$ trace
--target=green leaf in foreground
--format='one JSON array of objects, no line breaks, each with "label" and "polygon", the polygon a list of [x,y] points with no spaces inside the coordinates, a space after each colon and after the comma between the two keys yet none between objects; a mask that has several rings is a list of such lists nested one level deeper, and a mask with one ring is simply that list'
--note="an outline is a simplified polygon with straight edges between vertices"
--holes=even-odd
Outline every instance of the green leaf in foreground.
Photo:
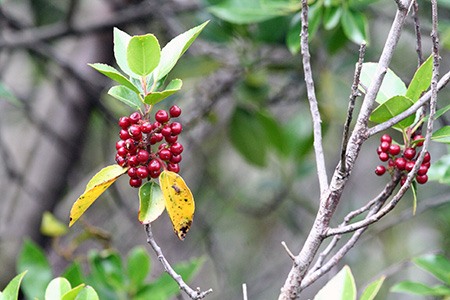
[{"label": "green leaf in foreground", "polygon": [[150,74],[158,65],[160,61],[161,53],[160,47],[157,38],[152,34],[145,34],[147,35],[133,36],[130,40],[127,49],[127,61],[128,65],[132,72],[144,77]]},{"label": "green leaf in foreground", "polygon": [[133,72],[128,65],[127,58],[127,48],[130,41],[132,37],[125,32],[115,27],[113,31],[114,41],[114,55],[117,63],[121,70],[125,73],[131,77],[138,78],[139,76]]},{"label": "green leaf in foreground", "polygon": [[376,280],[367,286],[367,287],[363,292],[360,298],[360,300],[374,300],[379,291],[385,279],[385,276],[382,276],[382,277],[377,280]]},{"label": "green leaf in foreground", "polygon": [[90,286],[86,286],[86,287],[82,289],[75,299],[76,300],[99,300],[99,298],[95,290]]},{"label": "green leaf in foreground", "polygon": [[167,86],[165,90],[160,92],[152,92],[145,96],[144,101],[146,104],[153,105],[161,101],[177,92],[181,89],[182,85],[182,80],[178,79],[173,79]]},{"label": "green leaf in foreground", "polygon": [[112,67],[108,65],[99,63],[96,63],[92,64],[87,64],[99,72],[113,80],[123,85],[131,90],[137,94],[141,93],[140,92],[138,88],[128,79],[119,72],[119,71]]},{"label": "green leaf in foreground", "polygon": [[409,281],[403,281],[393,286],[390,290],[392,292],[406,293],[418,295],[441,296],[450,295],[450,288],[442,285],[440,286],[435,286],[431,287],[422,283]]},{"label": "green leaf in foreground", "polygon": [[416,102],[424,91],[425,91],[430,87],[431,83],[432,75],[433,62],[433,58],[431,55],[416,71],[412,80],[410,84],[407,89],[406,96]]},{"label": "green leaf in foreground", "polygon": [[124,86],[114,86],[109,89],[108,94],[119,100],[129,106],[136,110],[140,110],[143,103],[142,102],[137,94],[128,88]]},{"label": "green leaf in foreground", "polygon": [[431,139],[435,142],[450,144],[450,126],[447,125],[435,131],[432,135]]},{"label": "green leaf in foreground", "polygon": [[25,271],[15,276],[8,284],[0,295],[0,300],[13,300],[18,299],[18,295],[20,287],[22,280],[27,272],[28,271]]},{"label": "green leaf in foreground", "polygon": [[318,293],[313,300],[327,300],[331,299],[336,300],[356,300],[356,287],[355,283],[354,278],[349,267],[346,266],[334,276]]},{"label": "green leaf in foreground", "polygon": [[68,280],[64,278],[59,277],[52,280],[48,285],[45,292],[45,300],[60,300],[64,294],[65,294],[71,290],[71,286]]},{"label": "green leaf in foreground", "polygon": [[140,205],[138,216],[139,221],[143,224],[149,224],[155,220],[161,215],[165,208],[165,201],[161,189],[159,185],[153,181],[149,181],[140,187],[139,191],[139,195]]},{"label": "green leaf in foreground", "polygon": [[[377,123],[382,123],[401,113],[406,110],[414,104],[412,100],[404,96],[395,96],[390,99],[386,101],[374,110],[371,115],[370,118],[371,121]],[[411,115],[393,126],[394,128],[402,130],[409,126],[414,122],[415,116]]]},{"label": "green leaf in foreground", "polygon": [[429,254],[431,255],[426,255],[419,257],[413,259],[413,261],[417,266],[430,273],[445,284],[450,285],[450,260],[444,256],[439,254]]}]

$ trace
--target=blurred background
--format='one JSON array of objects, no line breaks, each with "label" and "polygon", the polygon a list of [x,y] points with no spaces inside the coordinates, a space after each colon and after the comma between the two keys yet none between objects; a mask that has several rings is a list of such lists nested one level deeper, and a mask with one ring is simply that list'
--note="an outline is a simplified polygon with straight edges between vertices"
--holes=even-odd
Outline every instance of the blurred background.
[{"label": "blurred background", "polygon": [[[169,75],[184,80],[182,91],[158,105],[165,109],[176,103],[184,111],[179,120],[185,126],[181,137],[184,147],[181,173],[193,192],[197,208],[192,228],[184,242],[177,240],[166,214],[153,223],[153,231],[168,260],[175,263],[202,256],[204,263],[192,282],[193,287],[213,288],[214,292],[208,299],[242,299],[242,283],[247,283],[249,299],[275,299],[291,267],[291,261],[280,243],[284,240],[295,254],[299,251],[313,221],[318,205],[318,186],[312,149],[312,130],[299,50],[300,1],[281,0],[249,1],[223,0],[2,0],[0,4],[0,264],[0,291],[16,273],[16,260],[25,239],[29,238],[44,249],[57,277],[73,258],[84,259],[88,250],[112,247],[125,256],[135,245],[147,246],[145,230],[137,219],[138,205],[137,190],[130,187],[124,175],[86,212],[85,217],[56,242],[40,232],[43,213],[48,210],[66,225],[72,204],[83,191],[90,178],[103,167],[114,163],[119,117],[129,115],[132,111],[105,93],[113,83],[86,64],[98,62],[114,65],[112,32],[114,26],[131,34],[155,33],[162,46],[175,36],[207,20],[212,20]],[[395,2],[384,0],[321,0],[311,2],[310,17],[311,59],[322,119],[326,160],[329,174],[333,172],[339,157],[339,147],[359,44],[363,39],[368,41],[366,62],[378,59],[395,12]],[[413,196],[409,193],[391,214],[370,228],[335,271],[347,263],[352,267],[358,289],[386,271],[389,275],[379,299],[402,299],[401,295],[387,292],[392,283],[409,278],[433,282],[431,278],[406,262],[419,254],[450,251],[450,192],[447,185],[431,181],[418,189],[418,213],[412,214]],[[376,196],[388,179],[374,175],[378,160],[375,150],[379,142],[378,135],[365,143],[333,222],[336,226],[347,213]],[[408,85],[418,65],[413,20],[410,16],[390,67]],[[440,1],[441,75],[449,70],[450,28],[450,1]],[[419,9],[424,59],[430,55],[431,16],[429,2],[419,1]],[[96,228],[106,235],[107,243],[92,238],[64,258],[58,248],[68,247],[75,237],[86,228]],[[441,144],[433,144],[430,151],[435,162],[449,150]],[[147,247],[153,261],[150,280],[163,272],[151,248]],[[303,300],[313,296],[329,277],[306,289]],[[439,93],[439,109],[449,104],[449,88]],[[445,115],[436,122],[437,128],[449,123]],[[400,133],[391,131],[392,136],[400,142]]]}]

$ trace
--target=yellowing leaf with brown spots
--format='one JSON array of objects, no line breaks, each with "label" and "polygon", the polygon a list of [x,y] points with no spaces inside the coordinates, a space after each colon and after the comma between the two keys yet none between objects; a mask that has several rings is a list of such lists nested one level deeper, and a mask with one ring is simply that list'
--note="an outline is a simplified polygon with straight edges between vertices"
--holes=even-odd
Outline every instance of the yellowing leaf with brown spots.
[{"label": "yellowing leaf with brown spots", "polygon": [[195,208],[195,204],[193,195],[181,176],[176,173],[169,171],[164,171],[160,174],[159,179],[165,202],[166,209],[171,220],[175,232],[181,241],[184,239],[191,226],[193,219]]},{"label": "yellowing leaf with brown spots", "polygon": [[70,213],[70,218],[69,227],[73,225],[101,194],[113,183],[122,175],[127,171],[127,168],[123,168],[116,164],[104,168],[97,173],[88,183],[84,192],[75,202],[72,207]]}]

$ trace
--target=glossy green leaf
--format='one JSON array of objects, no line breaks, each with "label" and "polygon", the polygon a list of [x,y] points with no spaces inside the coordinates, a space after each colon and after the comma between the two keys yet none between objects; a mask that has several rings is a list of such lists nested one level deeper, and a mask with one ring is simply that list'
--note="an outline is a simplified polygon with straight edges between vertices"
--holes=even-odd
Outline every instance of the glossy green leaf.
[{"label": "glossy green leaf", "polygon": [[167,86],[165,90],[160,92],[152,92],[145,96],[144,101],[147,104],[153,105],[160,102],[161,101],[172,95],[180,90],[182,86],[182,80],[178,79],[173,79]]},{"label": "glossy green leaf", "polygon": [[118,29],[119,28],[114,28],[113,32],[114,44],[114,55],[117,63],[121,70],[130,77],[139,78],[139,76],[132,71],[128,65],[127,58],[127,50],[129,42],[132,37],[125,32]]},{"label": "glossy green leaf", "polygon": [[113,80],[123,85],[137,94],[141,93],[140,92],[138,88],[127,78],[120,73],[119,71],[112,67],[108,65],[99,63],[94,63],[96,64],[87,64],[99,72]]},{"label": "glossy green leaf", "polygon": [[86,281],[83,272],[82,268],[79,262],[75,261],[74,261],[65,269],[62,275],[62,277],[66,278],[71,284],[71,286],[77,286],[85,282]]},{"label": "glossy green leaf", "polygon": [[450,285],[450,260],[444,256],[439,254],[430,254],[419,257],[415,258],[414,257],[413,261],[417,266],[430,273],[445,284]]},{"label": "glossy green leaf", "polygon": [[23,271],[23,272],[15,276],[8,284],[0,295],[0,300],[17,300],[18,298],[19,291],[22,280],[26,274],[27,272],[28,271]]},{"label": "glossy green leaf", "polygon": [[86,286],[86,287],[82,289],[75,299],[76,300],[99,300],[98,294],[96,292],[91,286]]},{"label": "glossy green leaf", "polygon": [[361,44],[364,41],[368,42],[367,31],[367,20],[364,14],[360,13],[360,12],[347,9],[343,9],[341,17],[341,24],[344,32],[348,39],[357,44]]},{"label": "glossy green leaf", "polygon": [[[387,73],[386,73],[379,91],[376,98],[376,102],[380,104],[393,97],[399,95],[405,95],[407,89],[403,81],[390,69],[388,69]],[[370,84],[376,72],[378,65],[377,63],[364,63],[361,72],[360,81],[363,86],[359,88],[363,91],[370,86]]]},{"label": "glossy green leaf", "polygon": [[44,235],[52,237],[56,237],[65,235],[67,233],[68,229],[67,225],[63,223],[59,220],[50,212],[46,211],[43,215],[40,230],[40,232]]},{"label": "glossy green leaf", "polygon": [[314,300],[331,300],[329,299],[338,300],[356,300],[356,287],[355,283],[354,278],[349,267],[346,266],[332,278],[317,294],[314,298]]},{"label": "glossy green leaf", "polygon": [[128,44],[127,51],[127,62],[132,72],[141,76],[144,77],[150,74],[158,65],[160,61],[161,55],[161,51],[159,43],[156,37],[152,34],[147,34],[145,35],[133,36],[130,40]]},{"label": "glossy green leaf", "polygon": [[150,263],[151,263],[149,255],[145,248],[141,246],[142,247],[135,247],[128,253],[127,258],[127,271],[128,277],[130,281],[131,290],[135,291],[143,285],[145,280],[148,275],[150,271]]},{"label": "glossy green leaf", "polygon": [[21,107],[23,106],[19,99],[14,95],[14,94],[4,83],[0,82],[0,100],[4,100],[15,106],[20,108]]},{"label": "glossy green leaf", "polygon": [[326,30],[330,30],[335,28],[339,23],[342,13],[343,10],[341,6],[333,6],[329,7],[326,7],[324,10],[323,19],[324,27]]},{"label": "glossy green leaf", "polygon": [[125,281],[123,268],[121,258],[117,252],[110,250],[104,250],[100,252],[90,252],[88,256],[89,263],[91,268],[92,276],[96,277],[100,281],[115,290],[120,290],[124,289]]},{"label": "glossy green leaf", "polygon": [[46,289],[45,294],[45,300],[61,300],[62,296],[71,290],[71,286],[68,280],[64,278],[59,277],[52,280],[51,280]]},{"label": "glossy green leaf", "polygon": [[360,299],[358,300],[374,300],[380,289],[385,279],[385,276],[382,276],[382,277],[376,280],[367,286],[366,288],[361,295]]},{"label": "glossy green leaf", "polygon": [[23,278],[22,289],[28,299],[34,299],[37,297],[43,300],[46,287],[53,277],[50,265],[42,249],[30,240],[25,240],[20,253],[19,254],[17,262],[17,272],[23,272],[28,270],[27,276]]},{"label": "glossy green leaf", "polygon": [[234,112],[231,118],[231,123],[229,129],[229,136],[232,143],[236,150],[249,162],[258,166],[264,166],[266,163],[267,150],[268,142],[264,127],[258,119],[256,113],[241,107],[237,107]]},{"label": "glossy green leaf", "polygon": [[[410,99],[403,96],[394,96],[394,97],[386,101],[375,109],[372,113],[370,117],[370,121],[377,123],[382,123],[401,113],[413,105],[415,103]],[[394,128],[399,129],[404,129],[411,125],[414,121],[415,117],[416,116],[412,115],[394,125]]]},{"label": "glossy green leaf", "polygon": [[435,142],[450,144],[450,126],[446,125],[448,126],[444,126],[437,130],[433,133],[431,139]]},{"label": "glossy green leaf", "polygon": [[179,59],[187,50],[195,40],[208,23],[210,21],[206,21],[200,25],[193,28],[177,36],[167,43],[165,47],[161,51],[161,56],[159,64],[154,72],[155,75],[153,76],[155,81],[159,81],[167,75],[173,68]]},{"label": "glossy green leaf", "polygon": [[124,86],[114,86],[109,89],[108,94],[119,100],[129,106],[135,110],[140,110],[143,103],[142,102],[137,94],[128,88]]},{"label": "glossy green leaf", "polygon": [[390,290],[391,292],[406,293],[418,295],[439,296],[443,296],[450,295],[450,288],[442,285],[440,286],[429,286],[422,283],[409,281],[403,281],[393,286]]},{"label": "glossy green leaf", "polygon": [[106,189],[113,183],[122,175],[127,171],[127,168],[123,168],[116,164],[104,168],[97,173],[88,183],[84,192],[75,202],[72,207],[70,213],[70,218],[69,227],[73,225],[81,216]]},{"label": "glossy green leaf", "polygon": [[412,80],[408,88],[406,93],[406,97],[410,98],[415,102],[420,98],[421,94],[429,88],[431,84],[433,64],[433,58],[431,55],[416,71]]},{"label": "glossy green leaf", "polygon": [[231,23],[238,24],[248,24],[262,22],[287,13],[282,10],[278,9],[273,9],[273,7],[266,5],[260,0],[248,0],[244,1],[236,0],[225,0],[216,5],[208,7],[209,12],[219,18]]},{"label": "glossy green leaf", "polygon": [[72,300],[76,299],[76,298],[85,287],[87,285],[83,284],[81,284],[73,288],[62,296],[61,300]]},{"label": "glossy green leaf", "polygon": [[165,208],[165,204],[163,195],[161,189],[159,185],[153,181],[149,181],[140,187],[139,191],[139,195],[140,205],[138,216],[139,221],[143,224],[149,224],[155,220],[161,215]]}]

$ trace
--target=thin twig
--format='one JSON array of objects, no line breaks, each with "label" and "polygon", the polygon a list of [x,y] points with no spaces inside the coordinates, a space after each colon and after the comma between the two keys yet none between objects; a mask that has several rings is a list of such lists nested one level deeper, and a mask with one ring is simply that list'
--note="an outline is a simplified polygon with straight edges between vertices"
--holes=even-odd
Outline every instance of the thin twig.
[{"label": "thin twig", "polygon": [[281,243],[287,253],[292,260],[295,261],[295,256],[288,247],[286,243],[284,242],[286,241],[282,241]]},{"label": "thin twig", "polygon": [[187,294],[188,294],[191,299],[201,299],[205,298],[209,294],[214,290],[210,289],[202,292],[198,287],[196,290],[194,290],[186,284],[181,276],[172,268],[170,264],[165,257],[161,249],[156,242],[154,238],[152,233],[150,224],[145,224],[145,228],[147,235],[147,243],[149,243],[157,255],[158,258],[167,273],[176,281],[180,288]]},{"label": "thin twig", "polygon": [[419,7],[418,5],[418,1],[414,0],[413,5],[413,16],[414,24],[416,39],[416,50],[418,58],[418,67],[423,64],[424,58],[423,60],[422,46],[421,35],[420,24],[420,20],[418,14]]}]

